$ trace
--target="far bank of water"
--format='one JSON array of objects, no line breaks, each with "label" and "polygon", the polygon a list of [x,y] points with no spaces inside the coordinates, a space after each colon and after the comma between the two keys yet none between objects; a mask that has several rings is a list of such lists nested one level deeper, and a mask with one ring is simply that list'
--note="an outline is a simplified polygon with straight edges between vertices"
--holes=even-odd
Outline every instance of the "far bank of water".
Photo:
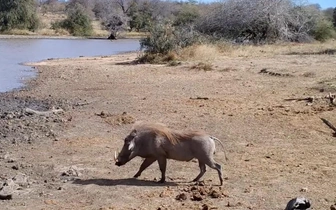
[{"label": "far bank of water", "polygon": [[72,58],[82,56],[98,56],[111,55],[139,50],[140,47],[139,40],[135,39],[113,40],[115,41],[106,40],[84,39],[0,39],[0,92],[6,92],[23,86],[23,80],[33,77],[36,75],[32,68],[27,66],[22,65],[22,63],[35,62],[51,58]]}]

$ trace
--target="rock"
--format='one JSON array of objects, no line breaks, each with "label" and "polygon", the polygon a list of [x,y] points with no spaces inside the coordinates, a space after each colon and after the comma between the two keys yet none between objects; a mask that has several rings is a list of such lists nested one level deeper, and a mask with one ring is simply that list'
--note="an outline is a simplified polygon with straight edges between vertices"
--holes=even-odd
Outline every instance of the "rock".
[{"label": "rock", "polygon": [[203,210],[207,210],[211,209],[207,204],[203,204],[201,209]]},{"label": "rock", "polygon": [[207,189],[203,188],[199,188],[199,190],[198,190],[201,195],[206,195],[208,193]]},{"label": "rock", "polygon": [[79,169],[75,166],[71,166],[69,169],[61,173],[61,176],[73,176],[78,177],[82,175],[79,171]]},{"label": "rock", "polygon": [[336,202],[335,204],[330,206],[330,210],[336,210]]},{"label": "rock", "polygon": [[15,170],[19,170],[19,167],[16,165],[15,165],[11,167],[13,168],[11,169]]},{"label": "rock", "polygon": [[306,187],[302,188],[301,187],[300,192],[308,192],[308,188]]},{"label": "rock", "polygon": [[75,180],[83,174],[81,173],[80,173],[78,168],[76,166],[72,166],[70,167],[66,170],[61,173],[61,178],[63,181],[64,182],[71,181]]},{"label": "rock", "polygon": [[14,177],[12,179],[15,183],[16,184],[20,186],[20,187],[24,187],[25,188],[29,186],[30,185],[29,178],[27,175],[21,173],[19,174],[18,174]]},{"label": "rock", "polygon": [[203,199],[203,198],[199,192],[194,192],[191,198],[191,200],[196,201],[202,201]]},{"label": "rock", "polygon": [[177,195],[175,199],[180,201],[187,200],[187,196],[186,193],[182,193],[178,195]]},{"label": "rock", "polygon": [[210,195],[211,198],[217,198],[221,197],[220,193],[215,190],[212,190],[209,195]]},{"label": "rock", "polygon": [[205,186],[205,182],[203,181],[199,181],[195,183],[195,185],[200,186]]},{"label": "rock", "polygon": [[9,179],[4,183],[3,184],[3,185],[0,190],[0,195],[3,195],[3,197],[6,197],[13,194],[16,190],[20,188],[21,187],[12,180],[13,179]]},{"label": "rock", "polygon": [[191,187],[190,191],[194,191],[198,190],[198,188],[194,186],[192,187]]}]

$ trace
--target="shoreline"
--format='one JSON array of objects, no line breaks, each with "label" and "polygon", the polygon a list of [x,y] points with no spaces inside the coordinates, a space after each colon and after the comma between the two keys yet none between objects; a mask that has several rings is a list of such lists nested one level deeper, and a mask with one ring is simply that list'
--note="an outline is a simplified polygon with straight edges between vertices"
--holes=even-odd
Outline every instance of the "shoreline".
[{"label": "shoreline", "polygon": [[144,37],[140,36],[129,36],[121,37],[117,39],[113,40],[106,37],[94,37],[96,36],[89,37],[85,37],[67,36],[60,36],[54,35],[56,36],[44,35],[14,35],[0,34],[0,40],[3,39],[70,39],[68,40],[77,39],[87,39],[104,40],[108,40],[113,41],[117,40],[130,39],[140,39]]},{"label": "shoreline", "polygon": [[0,39],[87,39],[84,37],[66,36],[52,36],[36,35],[12,35],[0,34]]}]

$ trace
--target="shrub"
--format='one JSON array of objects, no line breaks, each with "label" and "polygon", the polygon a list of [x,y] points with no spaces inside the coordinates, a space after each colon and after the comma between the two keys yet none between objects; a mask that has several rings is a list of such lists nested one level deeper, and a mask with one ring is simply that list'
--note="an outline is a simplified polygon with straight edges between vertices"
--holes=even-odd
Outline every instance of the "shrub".
[{"label": "shrub", "polygon": [[219,5],[210,13],[204,14],[196,21],[196,28],[202,33],[219,38],[231,40],[237,43],[247,43],[252,42],[256,44],[271,43],[280,40],[287,41],[304,42],[312,40],[311,33],[316,26],[316,24],[323,15],[316,5],[309,5],[297,4],[301,1],[283,0],[227,0],[217,4]]},{"label": "shrub", "polygon": [[71,34],[75,36],[88,36],[92,35],[93,31],[93,27],[92,26],[90,17],[86,14],[85,10],[81,5],[77,5],[74,9],[70,10],[69,10],[67,18],[64,20],[52,23],[52,29],[57,30],[61,28],[66,29]]},{"label": "shrub", "polygon": [[170,23],[155,23],[149,30],[149,36],[140,40],[141,49],[144,49],[146,53],[157,54],[155,53],[163,54],[167,54],[173,51],[177,51],[181,49],[191,45],[199,41],[199,35],[191,26],[187,27],[188,26],[182,27],[175,27]]},{"label": "shrub", "polygon": [[325,41],[328,39],[335,37],[336,32],[335,31],[334,26],[333,28],[333,24],[330,20],[324,19],[322,19],[318,21],[312,32],[313,37],[317,40],[320,41]]},{"label": "shrub", "polygon": [[36,13],[37,5],[35,0],[20,0],[12,1],[4,0],[0,0],[0,31],[3,31],[15,29],[23,29],[21,30],[27,29],[31,31],[32,31],[36,30],[39,26],[40,22]]}]

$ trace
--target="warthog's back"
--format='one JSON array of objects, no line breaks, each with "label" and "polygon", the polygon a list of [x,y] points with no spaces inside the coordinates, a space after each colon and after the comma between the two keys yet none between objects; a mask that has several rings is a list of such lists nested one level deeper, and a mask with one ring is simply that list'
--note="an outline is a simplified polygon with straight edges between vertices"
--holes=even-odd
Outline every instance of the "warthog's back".
[{"label": "warthog's back", "polygon": [[194,158],[204,158],[204,156],[212,155],[214,153],[215,149],[215,144],[213,140],[207,135],[203,133],[197,132],[190,132],[186,133],[175,133],[174,136],[178,139],[177,144],[166,143],[164,149],[167,155],[167,158],[183,161],[189,161]]}]

